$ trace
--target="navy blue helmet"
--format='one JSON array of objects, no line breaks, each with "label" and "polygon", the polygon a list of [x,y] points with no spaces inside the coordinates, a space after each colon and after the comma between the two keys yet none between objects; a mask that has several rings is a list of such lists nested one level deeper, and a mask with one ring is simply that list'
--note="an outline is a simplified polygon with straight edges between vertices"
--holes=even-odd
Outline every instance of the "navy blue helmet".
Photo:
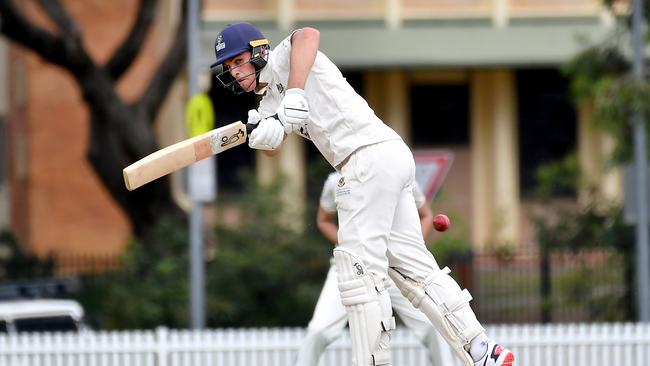
[{"label": "navy blue helmet", "polygon": [[230,24],[221,30],[217,36],[214,43],[216,60],[211,66],[212,71],[225,88],[239,94],[243,92],[236,79],[234,80],[228,69],[222,63],[246,51],[251,51],[251,58],[249,62],[253,64],[255,68],[255,72],[258,77],[261,70],[267,64],[267,51],[269,48],[269,43],[260,30],[251,24],[243,22],[241,23]]}]

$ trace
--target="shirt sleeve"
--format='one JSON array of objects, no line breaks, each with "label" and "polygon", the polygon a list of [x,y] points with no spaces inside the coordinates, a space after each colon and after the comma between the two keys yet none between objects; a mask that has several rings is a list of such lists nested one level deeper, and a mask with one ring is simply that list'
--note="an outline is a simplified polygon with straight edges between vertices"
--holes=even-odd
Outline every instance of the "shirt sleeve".
[{"label": "shirt sleeve", "polygon": [[290,60],[291,52],[292,48],[291,39],[293,35],[296,31],[295,30],[281,42],[273,49],[274,65],[279,71],[283,71],[288,74],[290,67]]},{"label": "shirt sleeve", "polygon": [[426,198],[421,189],[419,185],[420,184],[414,183],[413,188],[413,194],[416,205],[418,209],[425,205],[426,203]]},{"label": "shirt sleeve", "polygon": [[326,180],[324,184],[320,199],[320,205],[326,212],[331,213],[335,213],[336,211],[335,192],[336,188],[336,184],[339,178],[340,177],[338,173],[331,173]]}]

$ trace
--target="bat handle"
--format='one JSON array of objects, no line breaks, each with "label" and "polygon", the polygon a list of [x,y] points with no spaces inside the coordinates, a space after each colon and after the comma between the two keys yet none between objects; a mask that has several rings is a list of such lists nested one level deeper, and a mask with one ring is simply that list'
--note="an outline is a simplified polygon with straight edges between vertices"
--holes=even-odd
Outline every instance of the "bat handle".
[{"label": "bat handle", "polygon": [[[259,123],[259,122],[257,123],[246,123],[246,127],[247,135],[251,135],[250,134],[254,129],[258,127]],[[273,118],[278,119],[278,115],[276,114],[266,118]]]},{"label": "bat handle", "polygon": [[250,123],[246,123],[246,127],[247,135],[250,135],[253,130],[257,127],[259,123],[254,123],[256,124]]}]

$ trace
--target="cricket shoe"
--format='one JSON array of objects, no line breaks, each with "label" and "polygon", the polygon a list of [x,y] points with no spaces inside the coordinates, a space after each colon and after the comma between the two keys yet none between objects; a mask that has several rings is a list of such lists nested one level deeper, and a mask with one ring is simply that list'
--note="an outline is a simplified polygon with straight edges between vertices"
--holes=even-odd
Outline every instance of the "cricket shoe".
[{"label": "cricket shoe", "polygon": [[489,342],[487,348],[488,350],[482,359],[476,362],[475,361],[475,366],[515,366],[515,358],[513,353],[499,344],[493,342]]}]

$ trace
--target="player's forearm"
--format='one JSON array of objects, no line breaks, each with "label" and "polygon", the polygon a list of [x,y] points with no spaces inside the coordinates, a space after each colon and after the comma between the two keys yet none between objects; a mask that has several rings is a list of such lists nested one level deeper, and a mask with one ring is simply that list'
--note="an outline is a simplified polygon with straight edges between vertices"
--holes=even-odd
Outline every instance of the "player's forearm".
[{"label": "player's forearm", "polygon": [[261,150],[265,156],[272,157],[277,156],[281,152],[283,144],[287,137],[286,133],[282,142],[278,148],[274,150]]},{"label": "player's forearm", "polygon": [[287,87],[304,89],[308,75],[314,63],[319,46],[320,39],[320,35],[319,31],[313,28],[304,28],[295,32],[292,37],[292,41],[290,61],[290,70],[288,83]]},{"label": "player's forearm", "polygon": [[423,238],[426,240],[430,233],[432,228],[432,218],[426,222],[423,220],[422,219],[421,223]]},{"label": "player's forearm", "polygon": [[432,229],[433,225],[433,214],[427,203],[418,209],[419,217],[420,215],[422,233],[425,240],[429,235]]},{"label": "player's forearm", "polygon": [[327,240],[334,244],[338,243],[338,227],[336,223],[336,213],[327,211],[320,205],[317,212],[317,226],[320,231]]},{"label": "player's forearm", "polygon": [[338,226],[332,222],[318,222],[318,227],[320,231],[327,240],[334,244],[338,243]]},{"label": "player's forearm", "polygon": [[275,149],[277,150],[261,150],[265,156],[272,157],[273,157],[279,154],[280,153],[280,149]]}]

